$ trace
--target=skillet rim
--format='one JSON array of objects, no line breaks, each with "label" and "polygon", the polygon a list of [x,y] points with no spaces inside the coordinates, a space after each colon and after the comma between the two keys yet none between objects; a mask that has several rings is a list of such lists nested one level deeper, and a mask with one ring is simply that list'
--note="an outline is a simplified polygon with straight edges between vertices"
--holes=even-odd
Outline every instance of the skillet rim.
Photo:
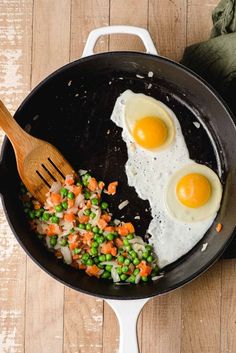
[{"label": "skillet rim", "polygon": [[[69,68],[71,68],[83,62],[94,60],[99,57],[119,56],[125,57],[131,55],[144,57],[148,60],[147,56],[159,61],[163,61],[170,65],[174,66],[178,70],[185,71],[191,79],[197,80],[205,88],[210,92],[226,112],[235,131],[236,131],[236,123],[234,120],[234,115],[224,100],[214,88],[207,82],[197,74],[190,69],[181,64],[162,56],[131,51],[115,51],[113,52],[104,52],[81,58],[66,64],[56,70],[47,76],[39,83],[34,88],[25,98],[15,112],[14,117],[19,113],[22,108],[37,92],[41,88],[51,79]],[[4,190],[0,190],[3,207],[6,218],[11,229],[18,242],[27,254],[37,265],[54,279],[71,288],[77,291],[90,295],[106,299],[134,300],[144,298],[149,298],[167,293],[179,288],[195,279],[211,267],[219,258],[224,252],[234,237],[234,232],[230,235],[221,248],[210,260],[209,262],[196,271],[190,276],[160,293],[154,287],[151,295],[136,295],[135,298],[132,296],[122,297],[114,295],[110,296],[103,294],[96,294],[67,283],[64,279],[60,278],[37,260],[26,247],[16,232],[8,214],[5,203]],[[5,135],[1,149],[0,162],[0,171],[4,158],[4,153],[8,139]]]}]

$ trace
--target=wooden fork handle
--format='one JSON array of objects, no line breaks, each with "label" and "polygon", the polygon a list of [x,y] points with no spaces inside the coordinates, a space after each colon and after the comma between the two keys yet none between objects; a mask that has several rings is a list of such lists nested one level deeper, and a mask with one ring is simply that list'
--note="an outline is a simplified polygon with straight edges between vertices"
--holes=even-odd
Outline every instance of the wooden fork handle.
[{"label": "wooden fork handle", "polygon": [[18,148],[28,142],[28,138],[29,136],[18,124],[12,116],[11,114],[1,100],[0,101],[0,126],[3,130],[11,142],[13,146],[14,147],[18,147]]}]

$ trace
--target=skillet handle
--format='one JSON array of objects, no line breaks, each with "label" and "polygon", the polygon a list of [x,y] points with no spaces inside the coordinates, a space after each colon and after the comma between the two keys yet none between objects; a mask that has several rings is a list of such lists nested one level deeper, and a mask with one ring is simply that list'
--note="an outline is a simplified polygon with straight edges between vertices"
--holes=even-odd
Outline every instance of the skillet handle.
[{"label": "skillet handle", "polygon": [[129,300],[105,300],[111,307],[114,311],[118,319],[120,328],[120,338],[119,353],[139,353],[138,343],[137,338],[137,321],[140,313],[142,309],[149,299],[148,297],[147,299]]},{"label": "skillet handle", "polygon": [[122,26],[118,25],[116,26],[110,26],[102,27],[95,29],[90,32],[83,52],[82,57],[88,56],[94,54],[94,48],[99,37],[103,35],[116,34],[130,34],[138,36],[142,41],[146,49],[146,53],[149,54],[158,55],[157,51],[151,37],[149,32],[146,29],[138,27],[132,26]]}]

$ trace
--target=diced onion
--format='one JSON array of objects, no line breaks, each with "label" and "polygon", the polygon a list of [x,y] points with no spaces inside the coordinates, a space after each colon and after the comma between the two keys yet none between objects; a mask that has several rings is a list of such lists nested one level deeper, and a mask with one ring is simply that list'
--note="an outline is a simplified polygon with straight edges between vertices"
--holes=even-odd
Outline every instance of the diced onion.
[{"label": "diced onion", "polygon": [[72,258],[70,250],[67,246],[63,246],[65,247],[61,247],[61,252],[63,256],[64,260],[66,263],[67,264],[71,264],[72,262]]}]

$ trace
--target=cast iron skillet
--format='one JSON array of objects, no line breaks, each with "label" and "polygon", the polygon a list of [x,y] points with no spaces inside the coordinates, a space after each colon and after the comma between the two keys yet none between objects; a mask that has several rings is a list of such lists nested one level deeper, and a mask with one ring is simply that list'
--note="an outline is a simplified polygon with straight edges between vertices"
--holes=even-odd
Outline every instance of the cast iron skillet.
[{"label": "cast iron skillet", "polygon": [[[108,181],[119,180],[119,191],[112,203],[112,210],[117,219],[123,214],[126,220],[132,220],[138,211],[142,221],[136,221],[137,234],[144,236],[151,218],[148,202],[140,200],[137,196],[134,189],[128,186],[124,168],[127,158],[126,146],[121,137],[121,131],[109,120],[115,102],[120,93],[127,89],[144,93],[162,101],[174,111],[180,122],[191,157],[197,162],[206,164],[219,174],[224,187],[222,204],[216,220],[205,236],[188,254],[166,269],[166,275],[158,281],[137,285],[117,285],[94,278],[90,278],[82,272],[65,265],[53,256],[30,231],[18,198],[20,184],[13,151],[9,141],[5,139],[2,150],[2,158],[0,168],[0,185],[4,208],[9,223],[17,239],[28,254],[37,264],[53,277],[76,290],[97,296],[113,299],[132,299],[145,298],[165,293],[179,287],[198,276],[217,260],[230,242],[235,225],[236,193],[235,169],[236,163],[236,130],[232,115],[222,100],[210,86],[196,75],[179,64],[165,58],[136,52],[109,52],[83,58],[61,68],[42,81],[29,95],[15,113],[15,119],[24,127],[29,128],[32,135],[47,140],[58,148],[75,168],[89,169],[98,179]],[[129,205],[122,211],[117,211],[117,207],[121,200],[130,200]],[[216,233],[215,227],[218,222],[224,223],[222,233]],[[207,251],[201,252],[202,244],[208,242]],[[197,128],[192,122],[200,122],[201,127]],[[148,72],[153,72],[153,77],[149,77]]]}]

